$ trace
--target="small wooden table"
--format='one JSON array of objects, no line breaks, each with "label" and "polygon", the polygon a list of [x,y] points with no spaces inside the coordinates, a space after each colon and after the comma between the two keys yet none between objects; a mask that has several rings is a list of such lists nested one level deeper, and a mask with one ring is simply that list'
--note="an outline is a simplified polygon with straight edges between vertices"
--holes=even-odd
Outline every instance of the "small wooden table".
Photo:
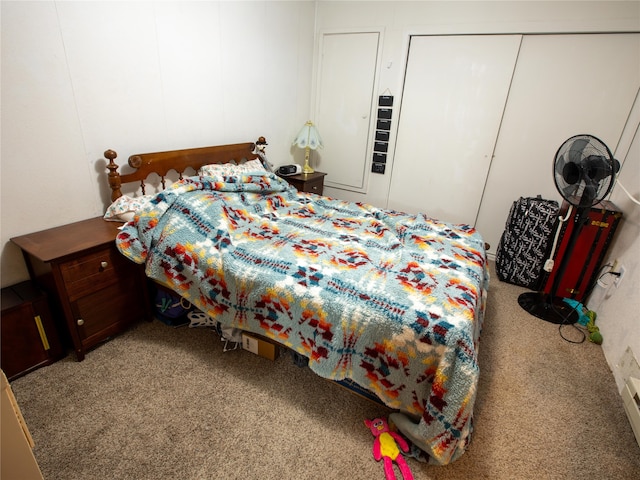
[{"label": "small wooden table", "polygon": [[328,174],[317,171],[308,175],[303,173],[287,176],[282,176],[283,179],[295,187],[301,192],[314,193],[322,196],[323,190],[324,177]]},{"label": "small wooden table", "polygon": [[2,288],[1,295],[0,350],[1,350],[0,365],[10,381],[40,367],[51,364],[60,359],[66,354],[59,336],[58,328],[53,319],[46,294],[29,280],[9,287]]},{"label": "small wooden table", "polygon": [[57,309],[64,317],[78,360],[83,360],[86,350],[121,332],[137,319],[142,318],[151,319],[151,312],[143,266],[135,264],[124,257],[117,249],[114,241],[121,223],[106,221],[101,217],[90,219],[10,239],[22,249],[30,276],[48,292]]}]

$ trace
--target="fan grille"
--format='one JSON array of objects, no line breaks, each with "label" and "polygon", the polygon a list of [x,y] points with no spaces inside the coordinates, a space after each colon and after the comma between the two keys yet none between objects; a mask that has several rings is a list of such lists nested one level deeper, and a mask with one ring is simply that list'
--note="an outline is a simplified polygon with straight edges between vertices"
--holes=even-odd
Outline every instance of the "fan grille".
[{"label": "fan grille", "polygon": [[571,137],[562,144],[555,155],[553,167],[556,187],[565,200],[574,205],[591,206],[596,204],[603,200],[612,188],[617,170],[616,162],[607,146],[595,136],[582,134]]}]

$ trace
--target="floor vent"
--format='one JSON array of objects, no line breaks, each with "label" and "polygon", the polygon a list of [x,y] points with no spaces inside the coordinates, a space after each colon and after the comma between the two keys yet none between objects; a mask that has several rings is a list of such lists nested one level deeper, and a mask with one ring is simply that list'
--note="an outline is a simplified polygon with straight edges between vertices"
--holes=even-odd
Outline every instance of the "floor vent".
[{"label": "floor vent", "polygon": [[640,380],[632,377],[630,377],[623,389],[622,395],[625,409],[637,441],[640,447]]}]

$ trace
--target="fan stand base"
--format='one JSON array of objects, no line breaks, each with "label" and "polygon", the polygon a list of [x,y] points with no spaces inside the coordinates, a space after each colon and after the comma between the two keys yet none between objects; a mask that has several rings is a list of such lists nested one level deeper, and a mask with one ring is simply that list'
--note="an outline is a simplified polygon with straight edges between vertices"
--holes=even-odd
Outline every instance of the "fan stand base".
[{"label": "fan stand base", "polygon": [[554,297],[548,294],[540,292],[529,292],[521,294],[518,298],[518,302],[520,306],[530,314],[548,322],[556,324],[565,324],[570,325],[578,322],[578,315],[576,311],[559,297]]}]

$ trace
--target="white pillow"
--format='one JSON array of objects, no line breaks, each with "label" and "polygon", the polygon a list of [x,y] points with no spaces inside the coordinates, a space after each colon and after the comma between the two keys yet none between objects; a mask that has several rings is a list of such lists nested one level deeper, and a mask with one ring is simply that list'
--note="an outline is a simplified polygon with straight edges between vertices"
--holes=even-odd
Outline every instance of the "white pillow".
[{"label": "white pillow", "polygon": [[114,201],[108,208],[103,218],[106,220],[111,221],[127,222],[132,220],[136,212],[147,204],[152,197],[152,195],[146,195],[134,198],[124,195]]},{"label": "white pillow", "polygon": [[251,172],[267,172],[262,163],[259,159],[254,159],[239,165],[229,163],[204,165],[198,171],[198,175],[203,176],[230,175],[243,174]]}]

